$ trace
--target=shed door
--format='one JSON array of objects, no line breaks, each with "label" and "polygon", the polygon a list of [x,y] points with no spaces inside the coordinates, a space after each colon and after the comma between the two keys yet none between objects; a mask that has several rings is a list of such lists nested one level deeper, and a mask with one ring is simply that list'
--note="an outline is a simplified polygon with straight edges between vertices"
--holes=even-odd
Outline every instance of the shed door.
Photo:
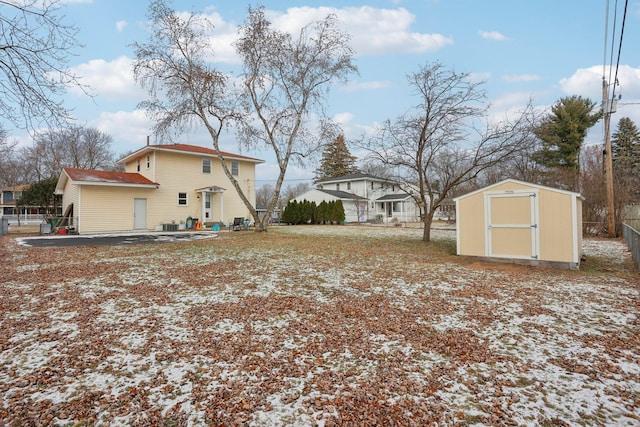
[{"label": "shed door", "polygon": [[147,199],[143,198],[134,198],[134,229],[136,230],[147,229]]},{"label": "shed door", "polygon": [[539,241],[537,192],[527,191],[515,192],[489,193],[485,195],[487,224],[486,235],[487,255],[493,257],[529,259],[539,259]]}]

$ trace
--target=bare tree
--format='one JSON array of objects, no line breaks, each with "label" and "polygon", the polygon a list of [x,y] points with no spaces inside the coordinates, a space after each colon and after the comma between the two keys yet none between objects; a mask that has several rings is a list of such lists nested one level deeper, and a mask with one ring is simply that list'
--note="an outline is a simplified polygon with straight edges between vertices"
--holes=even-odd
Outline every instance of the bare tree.
[{"label": "bare tree", "polygon": [[66,68],[72,50],[80,46],[76,41],[77,28],[63,23],[63,15],[59,14],[58,0],[0,0],[0,78],[0,114],[16,127],[34,129],[42,122],[52,125],[60,125],[70,117],[69,111],[65,108],[60,97],[70,85],[85,89],[74,74]]},{"label": "bare tree", "polygon": [[[323,142],[335,138],[335,127],[323,119],[325,97],[332,82],[345,82],[351,74],[357,71],[352,59],[354,53],[349,44],[349,35],[339,30],[336,16],[329,15],[324,19],[304,27],[295,35],[275,30],[267,19],[263,8],[249,9],[248,17],[240,30],[240,37],[235,47],[243,60],[244,100],[249,119],[241,122],[241,139],[248,146],[255,147],[260,145],[267,146],[275,155],[279,170],[272,198],[267,206],[267,213],[258,229],[265,229],[268,218],[278,202],[282,184],[290,161],[302,163],[305,157],[322,146]],[[312,129],[312,113],[317,113],[319,129]]]},{"label": "bare tree", "polygon": [[22,154],[22,161],[29,166],[29,182],[39,181],[50,178],[58,177],[63,167],[110,170],[114,168],[115,156],[110,147],[112,143],[112,137],[94,128],[72,127],[68,129],[53,130],[37,133],[32,146],[24,148]]},{"label": "bare tree", "polygon": [[273,196],[274,190],[274,186],[271,184],[266,184],[256,189],[256,205],[266,206],[269,202]]},{"label": "bare tree", "polygon": [[297,184],[289,185],[283,190],[279,201],[278,206],[282,209],[286,206],[289,201],[303,194],[311,189],[311,185],[307,182],[303,182]]},{"label": "bare tree", "polygon": [[[262,8],[249,10],[248,16],[241,29],[236,48],[242,60],[243,70],[241,93],[236,93],[226,74],[210,67],[205,59],[214,54],[206,36],[211,27],[210,23],[195,15],[179,15],[168,7],[165,0],[156,0],[149,7],[152,35],[148,44],[134,44],[136,55],[134,70],[137,81],[150,92],[151,99],[141,104],[154,115],[157,131],[165,131],[171,128],[184,129],[195,124],[204,126],[209,133],[226,175],[253,217],[257,232],[266,230],[269,218],[278,200],[281,186],[289,163],[292,159],[300,160],[319,145],[316,141],[327,138],[321,131],[312,133],[309,126],[312,112],[322,117],[323,97],[332,81],[345,79],[355,68],[351,61],[353,53],[348,45],[349,37],[338,30],[335,17],[329,16],[324,20],[303,28],[296,37],[272,28]],[[237,124],[241,141],[248,147],[268,147],[275,154],[280,172],[277,178],[272,197],[267,204],[267,214],[261,219],[220,153],[219,143],[221,134],[231,122]],[[329,127],[334,138],[334,127]]]},{"label": "bare tree", "polygon": [[423,224],[423,241],[429,241],[432,221],[436,210],[455,188],[474,179],[481,173],[492,166],[522,152],[532,140],[533,109],[530,104],[512,121],[506,119],[500,123],[484,125],[483,129],[477,129],[478,122],[483,122],[486,115],[485,95],[480,83],[471,82],[467,74],[459,74],[437,63],[425,65],[417,72],[408,76],[409,83],[420,100],[417,105],[394,121],[387,121],[377,136],[369,141],[366,147],[373,158],[399,172],[398,180],[408,182],[416,186],[417,190],[412,195],[423,212],[421,216]]}]

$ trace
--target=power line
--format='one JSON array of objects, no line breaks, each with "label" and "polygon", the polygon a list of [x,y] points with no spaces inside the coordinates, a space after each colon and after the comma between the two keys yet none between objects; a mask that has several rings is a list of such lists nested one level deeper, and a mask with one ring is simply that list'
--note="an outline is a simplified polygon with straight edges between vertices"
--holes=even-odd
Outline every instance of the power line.
[{"label": "power line", "polygon": [[622,41],[623,41],[626,18],[628,5],[628,0],[625,0],[625,5],[622,22],[618,51],[615,74],[614,85],[612,93],[612,99],[615,98],[615,89],[618,82],[618,72],[621,53]]}]

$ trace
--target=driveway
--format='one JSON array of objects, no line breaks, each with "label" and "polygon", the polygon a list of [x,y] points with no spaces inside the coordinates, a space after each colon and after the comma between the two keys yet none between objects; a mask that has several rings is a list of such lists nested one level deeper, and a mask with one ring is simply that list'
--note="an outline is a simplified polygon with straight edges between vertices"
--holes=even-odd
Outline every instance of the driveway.
[{"label": "driveway", "polygon": [[217,233],[207,232],[180,232],[176,233],[150,233],[128,234],[92,235],[51,236],[16,238],[18,244],[31,247],[64,247],[87,246],[106,246],[138,244],[159,243],[166,243],[182,241],[188,241],[204,239],[216,237]]}]

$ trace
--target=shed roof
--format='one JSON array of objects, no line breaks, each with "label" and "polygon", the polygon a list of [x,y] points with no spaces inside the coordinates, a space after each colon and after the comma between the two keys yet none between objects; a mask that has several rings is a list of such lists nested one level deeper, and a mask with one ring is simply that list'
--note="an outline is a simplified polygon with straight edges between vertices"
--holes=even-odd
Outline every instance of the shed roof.
[{"label": "shed roof", "polygon": [[102,185],[113,186],[142,187],[156,188],[160,185],[150,180],[138,173],[84,169],[74,168],[63,168],[55,190],[55,194],[62,194],[66,181],[70,180],[79,185]]},{"label": "shed roof", "polygon": [[476,194],[482,193],[502,185],[506,183],[513,183],[534,188],[534,189],[551,191],[569,195],[573,197],[584,198],[580,193],[555,188],[527,182],[513,179],[506,179],[501,181],[479,189],[463,195],[457,197],[452,200],[456,201],[463,198],[472,196]]}]

